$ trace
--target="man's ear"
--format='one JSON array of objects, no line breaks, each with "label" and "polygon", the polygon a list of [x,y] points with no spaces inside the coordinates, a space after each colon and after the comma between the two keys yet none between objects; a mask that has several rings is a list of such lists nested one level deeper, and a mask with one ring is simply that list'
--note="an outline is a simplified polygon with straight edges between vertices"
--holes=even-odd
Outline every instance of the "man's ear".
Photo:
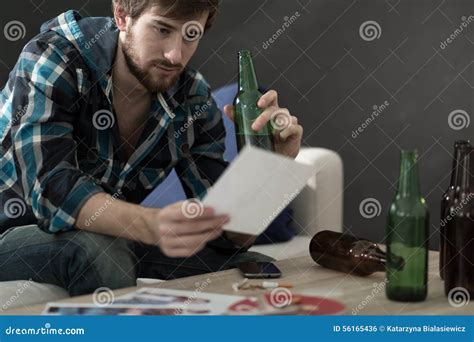
[{"label": "man's ear", "polygon": [[117,6],[115,6],[114,9],[114,17],[117,27],[120,31],[125,32],[127,27],[127,18],[130,19],[130,18],[126,12],[121,7]]}]

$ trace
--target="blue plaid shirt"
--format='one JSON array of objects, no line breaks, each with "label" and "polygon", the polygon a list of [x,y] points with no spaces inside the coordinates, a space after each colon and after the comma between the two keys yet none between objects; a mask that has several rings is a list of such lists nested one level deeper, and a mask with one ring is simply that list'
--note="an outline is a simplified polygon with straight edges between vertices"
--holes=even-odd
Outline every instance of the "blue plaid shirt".
[{"label": "blue plaid shirt", "polygon": [[117,46],[118,30],[111,18],[82,18],[77,12],[69,11],[44,24],[40,33],[25,46],[0,96],[0,203],[2,210],[0,216],[0,232],[9,227],[34,223],[44,230],[52,233],[74,229],[80,208],[95,193],[105,192],[137,205],[175,168],[188,198],[202,198],[228,165],[223,156],[225,132],[221,113],[212,99],[209,86],[199,73],[187,68],[173,89],[165,94],[157,95],[151,106],[148,119],[135,151],[129,159],[125,158],[113,106],[111,71]]}]

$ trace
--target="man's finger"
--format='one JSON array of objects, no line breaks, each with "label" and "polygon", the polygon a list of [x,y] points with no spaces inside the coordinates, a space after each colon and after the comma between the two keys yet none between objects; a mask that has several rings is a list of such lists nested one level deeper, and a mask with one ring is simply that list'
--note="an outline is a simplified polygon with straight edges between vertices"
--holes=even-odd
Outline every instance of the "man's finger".
[{"label": "man's finger", "polygon": [[164,208],[160,214],[161,219],[168,221],[177,222],[186,221],[184,220],[206,219],[211,218],[215,216],[215,210],[211,207],[206,207],[200,202],[196,200],[185,201],[179,202],[174,205],[170,206]]},{"label": "man's finger", "polygon": [[252,125],[252,129],[255,131],[260,131],[268,122],[272,116],[274,112],[278,110],[278,107],[272,106],[267,108],[255,119],[255,120]]},{"label": "man's finger", "polygon": [[212,233],[195,235],[185,235],[172,237],[168,237],[166,245],[173,248],[182,248],[195,249],[200,246],[207,243],[209,241],[213,240],[219,236],[222,232],[221,231],[219,235],[216,231]]},{"label": "man's finger", "polygon": [[262,96],[259,100],[257,104],[259,108],[265,108],[271,106],[277,106],[278,108],[278,93],[274,90],[270,90]]},{"label": "man's finger", "polygon": [[179,235],[184,235],[201,234],[205,233],[209,231],[220,229],[220,228],[229,221],[222,217],[216,217],[215,219],[209,220],[197,220],[190,222],[173,223],[168,226],[172,229],[168,233],[172,235],[174,234]]},{"label": "man's finger", "polygon": [[287,128],[281,131],[279,134],[282,141],[286,141],[289,138],[293,136],[298,136],[302,135],[303,131],[303,127],[300,125],[292,125]]}]

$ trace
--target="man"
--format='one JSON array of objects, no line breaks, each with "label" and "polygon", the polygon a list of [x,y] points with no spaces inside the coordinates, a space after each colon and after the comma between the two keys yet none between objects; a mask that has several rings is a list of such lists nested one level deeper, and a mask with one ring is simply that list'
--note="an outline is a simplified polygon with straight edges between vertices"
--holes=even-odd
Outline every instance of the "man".
[{"label": "man", "polygon": [[[114,0],[114,18],[82,18],[77,12],[69,11],[43,25],[41,33],[26,45],[1,95],[0,205],[4,208],[0,222],[5,231],[0,237],[0,281],[26,279],[63,286],[72,295],[89,293],[100,287],[118,288],[135,285],[136,277],[153,277],[168,279],[225,269],[245,260],[262,260],[266,257],[246,251],[255,237],[224,233],[222,228],[230,218],[226,215],[216,215],[211,208],[204,208],[198,218],[186,213],[187,202],[181,202],[159,209],[142,207],[138,204],[175,168],[188,198],[202,198],[228,165],[223,158],[225,133],[221,114],[211,96],[209,87],[201,75],[186,66],[197,49],[202,32],[213,24],[218,8],[218,0]],[[302,128],[292,116],[293,125],[276,134],[276,152],[295,158],[299,152]],[[258,132],[279,108],[276,91],[270,91],[261,98],[258,105],[265,110],[252,127]],[[232,118],[233,106],[226,106],[225,111]],[[189,123],[184,134],[173,134]],[[201,115],[192,115],[197,109]]]}]

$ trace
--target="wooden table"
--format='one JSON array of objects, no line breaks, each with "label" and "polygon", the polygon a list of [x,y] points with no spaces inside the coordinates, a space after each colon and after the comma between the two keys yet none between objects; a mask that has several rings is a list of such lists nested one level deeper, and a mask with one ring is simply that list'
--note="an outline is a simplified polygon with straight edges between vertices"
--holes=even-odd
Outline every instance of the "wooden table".
[{"label": "wooden table", "polygon": [[[309,256],[280,261],[276,263],[283,273],[283,277],[278,281],[291,283],[295,286],[290,290],[294,294],[307,294],[321,296],[338,300],[344,303],[347,308],[346,315],[474,315],[474,297],[468,305],[457,308],[450,305],[444,294],[444,284],[439,277],[438,268],[439,253],[430,251],[429,256],[429,291],[427,300],[420,303],[400,303],[387,300],[384,287],[385,273],[377,273],[367,277],[357,277],[325,269],[315,264]],[[261,294],[264,290],[242,290],[234,293],[231,284],[242,279],[239,271],[235,269],[169,281],[149,286],[195,291],[203,282],[210,283],[200,287],[205,292],[245,295],[251,296]],[[35,315],[40,314],[45,305],[39,305],[26,308],[8,310],[3,314],[12,315]],[[92,295],[87,295],[64,300],[59,302],[80,303],[92,303]],[[127,288],[113,292],[116,297],[132,291],[137,288]]]}]

